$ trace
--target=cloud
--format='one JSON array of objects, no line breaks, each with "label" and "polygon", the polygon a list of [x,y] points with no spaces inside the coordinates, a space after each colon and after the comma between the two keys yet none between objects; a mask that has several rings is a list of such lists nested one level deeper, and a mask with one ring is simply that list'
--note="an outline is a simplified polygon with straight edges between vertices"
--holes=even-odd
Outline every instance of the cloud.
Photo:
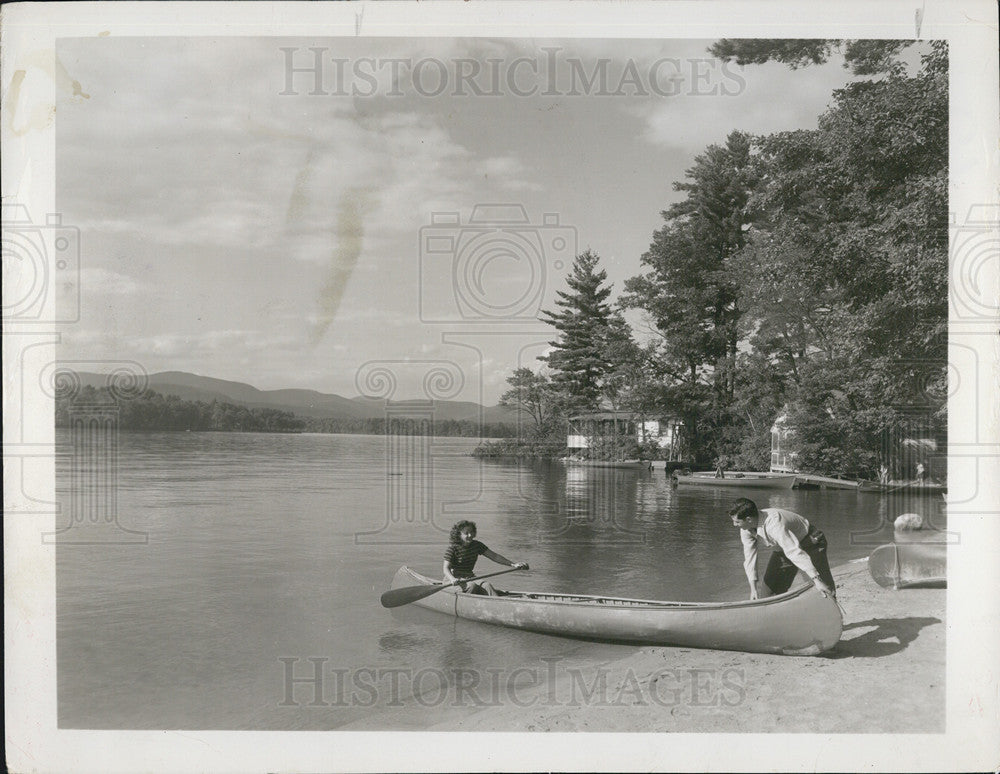
[{"label": "cloud", "polygon": [[[156,362],[156,366],[285,383],[306,373],[349,374],[359,358],[398,358],[440,339],[440,329],[421,322],[421,313],[455,317],[454,260],[446,255],[424,275],[421,235],[435,213],[458,213],[462,225],[476,203],[521,202],[534,225],[543,213],[560,212],[563,223],[578,227],[580,244],[600,248],[617,283],[633,269],[675,181],[697,153],[735,127],[759,132],[814,121],[833,88],[846,79],[843,70],[747,68],[745,94],[734,97],[500,99],[425,98],[405,87],[403,96],[390,97],[389,67],[378,69],[380,97],[281,96],[285,81],[283,46],[302,46],[301,39],[190,38],[60,39],[56,56],[89,99],[62,97],[58,103],[57,202],[67,224],[81,227],[83,288],[102,297],[83,308],[83,321],[67,338],[71,348]],[[546,46],[557,47],[565,70],[567,58],[580,57],[588,68],[598,56],[647,64],[667,55],[684,62],[706,58],[704,41],[665,41],[371,38],[319,40],[330,56],[488,61],[534,55],[544,67]],[[547,255],[547,299],[561,286],[568,258]],[[507,271],[489,287],[513,294],[520,275]],[[499,359],[490,378],[502,386],[504,369]]]},{"label": "cloud", "polygon": [[480,163],[479,167],[484,178],[492,179],[505,190],[512,191],[539,191],[543,189],[540,183],[530,179],[531,174],[527,167],[520,159],[507,155],[487,158]]},{"label": "cloud", "polygon": [[693,157],[709,144],[722,142],[731,131],[737,130],[755,134],[766,134],[793,129],[816,126],[817,119],[831,101],[831,92],[849,82],[852,76],[836,62],[795,71],[777,62],[741,68],[716,62],[699,65],[699,69],[682,72],[684,79],[676,96],[660,101],[637,101],[630,109],[645,119],[646,127],[644,138],[651,143],[684,150]]},{"label": "cloud", "polygon": [[119,296],[144,295],[153,291],[153,287],[121,273],[98,267],[96,268],[83,268],[80,272],[80,286],[88,294]]},{"label": "cloud", "polygon": [[212,330],[195,333],[173,333],[137,338],[134,345],[137,350],[149,352],[152,356],[167,357],[186,357],[193,354],[217,356],[222,352],[236,352],[271,351],[295,343],[295,337],[254,330]]}]

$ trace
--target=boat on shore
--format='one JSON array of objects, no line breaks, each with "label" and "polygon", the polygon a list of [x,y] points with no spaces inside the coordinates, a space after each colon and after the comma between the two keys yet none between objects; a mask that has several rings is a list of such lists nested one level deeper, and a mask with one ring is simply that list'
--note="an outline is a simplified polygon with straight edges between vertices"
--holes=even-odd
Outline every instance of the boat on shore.
[{"label": "boat on shore", "polygon": [[701,473],[679,474],[675,478],[679,485],[696,486],[708,486],[734,488],[754,488],[791,489],[796,481],[796,474],[726,471],[724,477],[718,477],[713,473]]},{"label": "boat on shore", "polygon": [[881,586],[897,589],[914,588],[944,588],[947,584],[947,545],[943,542],[895,543],[880,546],[873,551],[868,560],[869,570],[874,580]]},{"label": "boat on shore", "polygon": [[[812,585],[802,585],[783,594],[762,599],[725,603],[677,602],[543,592],[509,591],[501,597],[467,594],[450,587],[412,603],[425,608],[464,619],[554,635],[595,640],[794,655],[814,655],[829,650],[839,641],[843,624],[840,610],[834,599],[822,596]],[[391,589],[440,583],[405,566],[397,570]]]}]

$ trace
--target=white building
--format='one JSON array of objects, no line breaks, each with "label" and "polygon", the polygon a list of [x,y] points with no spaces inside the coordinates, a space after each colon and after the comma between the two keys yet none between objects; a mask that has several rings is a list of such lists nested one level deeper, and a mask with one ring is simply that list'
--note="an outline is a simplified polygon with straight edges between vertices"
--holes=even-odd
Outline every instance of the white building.
[{"label": "white building", "polygon": [[681,430],[683,425],[679,418],[663,416],[651,419],[633,412],[621,411],[603,411],[586,414],[581,414],[569,418],[569,431],[567,437],[567,448],[576,453],[601,447],[623,448],[630,439],[642,444],[652,441],[661,449],[665,450],[664,457],[668,460],[681,460],[682,442]]}]

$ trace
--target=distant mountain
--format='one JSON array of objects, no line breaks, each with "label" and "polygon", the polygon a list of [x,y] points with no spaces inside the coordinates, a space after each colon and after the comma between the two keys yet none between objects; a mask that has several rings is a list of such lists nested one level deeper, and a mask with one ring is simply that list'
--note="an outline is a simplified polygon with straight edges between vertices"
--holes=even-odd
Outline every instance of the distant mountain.
[{"label": "distant mountain", "polygon": [[[263,391],[248,384],[176,371],[153,373],[148,378],[148,388],[164,395],[174,395],[185,400],[210,402],[215,400],[253,408],[268,408],[291,412],[302,417],[344,419],[380,418],[386,416],[386,401],[362,397],[348,399],[340,395],[323,393],[313,390],[289,388]],[[481,421],[488,423],[517,423],[517,412],[500,406],[485,407],[473,402],[461,401],[434,401],[434,416],[439,419]],[[99,388],[107,385],[107,375],[80,371],[81,384]]]}]

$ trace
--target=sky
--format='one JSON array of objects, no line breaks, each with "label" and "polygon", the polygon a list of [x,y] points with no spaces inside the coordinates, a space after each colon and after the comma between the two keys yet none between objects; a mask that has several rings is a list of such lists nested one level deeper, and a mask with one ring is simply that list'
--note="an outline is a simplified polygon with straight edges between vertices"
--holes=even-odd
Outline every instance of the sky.
[{"label": "sky", "polygon": [[64,331],[59,358],[99,363],[133,359],[148,371],[179,370],[271,388],[301,387],[350,396],[366,394],[395,399],[452,398],[495,404],[516,366],[538,367],[554,331],[538,321],[539,309],[551,309],[575,255],[588,247],[598,253],[617,297],[626,278],[636,275],[664,209],[680,197],[672,188],[708,144],[723,142],[731,130],[762,133],[814,127],[834,91],[851,79],[839,61],[795,71],[776,63],[742,68],[713,59],[706,49],[713,41],[627,40],[284,38],[106,38],[60,39],[56,57],[79,87],[57,103],[56,203],[65,224],[80,228],[81,320]]}]

